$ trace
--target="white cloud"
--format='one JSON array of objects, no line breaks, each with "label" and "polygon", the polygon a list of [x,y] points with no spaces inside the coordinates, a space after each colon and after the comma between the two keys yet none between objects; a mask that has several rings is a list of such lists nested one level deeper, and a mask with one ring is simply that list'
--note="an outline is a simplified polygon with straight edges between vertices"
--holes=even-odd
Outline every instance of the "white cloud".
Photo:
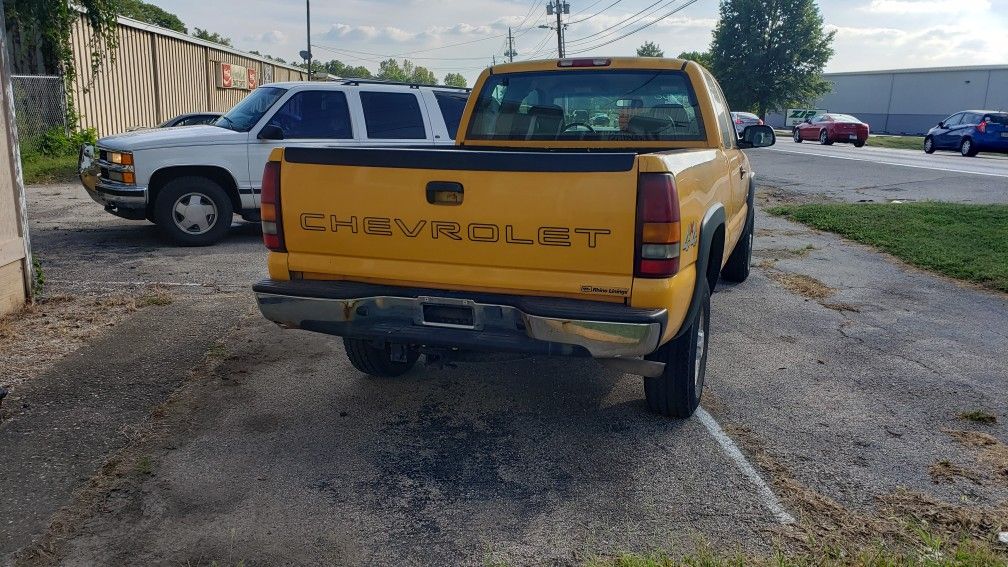
[{"label": "white cloud", "polygon": [[287,43],[287,35],[278,30],[270,30],[260,34],[246,38],[247,41],[255,42],[266,45],[281,45]]},{"label": "white cloud", "polygon": [[968,61],[973,64],[990,64],[1003,62],[1004,54],[1008,52],[1008,36],[1001,34],[978,36],[975,29],[969,26],[943,25],[910,30],[882,27],[851,27],[828,25],[827,29],[836,31],[834,67],[839,59],[855,60],[854,54],[870,54],[870,59],[876,63],[867,67],[863,62],[853,68],[878,68],[878,60],[890,61],[885,67],[917,66],[958,65]]},{"label": "white cloud", "polygon": [[865,9],[870,12],[881,14],[894,14],[898,15],[913,14],[956,14],[976,12],[984,12],[990,9],[991,5],[990,0],[873,0]]}]

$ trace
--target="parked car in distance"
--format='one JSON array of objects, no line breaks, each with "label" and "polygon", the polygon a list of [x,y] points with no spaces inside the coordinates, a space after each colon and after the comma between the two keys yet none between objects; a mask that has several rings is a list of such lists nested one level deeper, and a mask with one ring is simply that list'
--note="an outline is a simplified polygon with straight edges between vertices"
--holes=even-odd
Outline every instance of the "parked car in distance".
[{"label": "parked car in distance", "polygon": [[737,135],[741,137],[746,127],[753,125],[762,125],[765,123],[757,115],[746,112],[731,112],[731,116]]},{"label": "parked car in distance", "polygon": [[821,145],[830,145],[836,142],[845,143],[851,143],[856,147],[861,147],[865,145],[869,134],[869,126],[853,116],[839,113],[825,113],[810,117],[793,129],[793,142],[800,143],[805,140],[818,140]]},{"label": "parked car in distance", "polygon": [[374,146],[435,146],[452,144],[468,97],[467,89],[397,84],[360,80],[276,83],[259,87],[211,125],[140,130],[101,138],[95,146],[84,146],[80,158],[81,181],[90,196],[108,212],[127,219],[154,221],[166,236],[183,246],[209,245],[226,236],[235,213],[250,221],[259,221],[259,196],[264,165],[273,148],[293,144],[303,147]]},{"label": "parked car in distance", "polygon": [[605,113],[597,113],[592,116],[591,122],[591,126],[598,126],[607,127],[611,125],[611,120],[609,115]]},{"label": "parked car in distance", "polygon": [[157,127],[161,128],[183,126],[204,125],[212,124],[224,114],[217,112],[196,112],[194,113],[188,113],[177,116],[162,123]]},{"label": "parked car in distance", "polygon": [[956,150],[966,157],[972,157],[982,152],[1008,153],[1008,111],[971,110],[956,113],[939,123],[928,131],[923,144],[924,151],[929,154],[937,150]]}]

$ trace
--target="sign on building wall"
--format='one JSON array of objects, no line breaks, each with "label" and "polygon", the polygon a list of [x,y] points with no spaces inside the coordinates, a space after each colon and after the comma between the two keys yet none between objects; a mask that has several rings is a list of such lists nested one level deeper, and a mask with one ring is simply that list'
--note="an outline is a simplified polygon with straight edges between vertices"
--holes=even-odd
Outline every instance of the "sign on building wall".
[{"label": "sign on building wall", "polygon": [[268,84],[274,82],[273,71],[273,66],[268,64],[263,65],[263,75],[261,84]]},{"label": "sign on building wall", "polygon": [[230,89],[253,90],[258,86],[256,69],[252,68],[248,68],[239,65],[226,63],[219,63],[218,86],[224,89]]},{"label": "sign on building wall", "polygon": [[825,109],[787,109],[785,124],[789,127],[795,126],[803,122],[814,115],[829,112]]}]

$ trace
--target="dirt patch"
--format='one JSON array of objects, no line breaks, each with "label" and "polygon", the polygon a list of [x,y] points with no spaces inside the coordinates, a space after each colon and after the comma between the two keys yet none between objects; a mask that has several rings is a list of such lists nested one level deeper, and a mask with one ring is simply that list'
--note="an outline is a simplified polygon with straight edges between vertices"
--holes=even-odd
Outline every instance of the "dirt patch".
[{"label": "dirt patch", "polygon": [[802,274],[798,274],[776,270],[769,270],[768,275],[784,288],[799,295],[812,299],[824,299],[831,296],[836,290],[827,286],[819,280]]},{"label": "dirt patch", "polygon": [[759,186],[757,190],[755,197],[758,203],[765,207],[790,204],[820,203],[833,202],[825,196],[820,194],[810,194],[779,187],[771,186]]},{"label": "dirt patch", "polygon": [[172,301],[172,296],[163,290],[153,289],[138,295],[114,295],[92,296],[57,295],[44,297],[16,312],[0,318],[0,352],[4,352],[3,363],[0,367],[0,386],[15,388],[20,384],[48,370],[52,364],[116,324],[130,314],[147,305],[164,305]]},{"label": "dirt patch", "polygon": [[984,410],[972,410],[960,414],[959,417],[964,420],[987,425],[992,425],[997,423],[997,416],[990,413]]},{"label": "dirt patch", "polygon": [[861,309],[848,303],[842,302],[833,303],[827,302],[820,303],[825,307],[839,312],[847,312],[860,313]]},{"label": "dirt patch", "polygon": [[970,431],[948,430],[948,434],[963,445],[978,450],[980,462],[990,467],[990,479],[999,484],[1008,485],[1008,445],[992,435],[978,431]]},{"label": "dirt patch", "polygon": [[754,250],[753,255],[757,257],[775,260],[779,260],[795,258],[803,258],[808,256],[813,251],[818,249],[814,246],[810,244],[800,248],[767,248],[758,250]]},{"label": "dirt patch", "polygon": [[951,484],[955,482],[956,478],[962,478],[979,485],[983,485],[983,477],[977,472],[958,465],[946,460],[942,460],[935,463],[930,467],[929,472],[933,480],[937,484]]},{"label": "dirt patch", "polygon": [[949,542],[966,541],[993,552],[1004,553],[996,542],[996,536],[1008,526],[1008,501],[992,507],[946,503],[929,494],[901,489],[875,498],[875,510],[855,511],[799,482],[782,463],[768,451],[761,440],[744,428],[730,426],[726,428],[758,466],[766,472],[780,497],[799,519],[798,524],[773,528],[782,545],[789,551],[801,554],[840,553],[845,556],[880,548],[913,550],[921,547],[922,538]]}]

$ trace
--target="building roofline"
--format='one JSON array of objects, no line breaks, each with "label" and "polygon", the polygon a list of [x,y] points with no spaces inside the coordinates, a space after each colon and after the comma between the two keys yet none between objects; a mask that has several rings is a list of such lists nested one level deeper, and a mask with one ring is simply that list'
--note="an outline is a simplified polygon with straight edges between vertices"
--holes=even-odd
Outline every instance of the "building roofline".
[{"label": "building roofline", "polygon": [[1002,65],[985,65],[915,68],[876,70],[833,72],[829,72],[822,74],[825,77],[860,75],[895,74],[917,73],[938,72],[985,71],[995,71],[1004,70],[1008,71],[1008,64]]},{"label": "building roofline", "polygon": [[251,53],[221,44],[201,39],[173,30],[120,15],[117,19],[118,23],[125,26],[150,32],[170,37],[198,45],[211,48],[276,66],[299,72],[306,73],[304,68],[270,59],[264,56]]}]

